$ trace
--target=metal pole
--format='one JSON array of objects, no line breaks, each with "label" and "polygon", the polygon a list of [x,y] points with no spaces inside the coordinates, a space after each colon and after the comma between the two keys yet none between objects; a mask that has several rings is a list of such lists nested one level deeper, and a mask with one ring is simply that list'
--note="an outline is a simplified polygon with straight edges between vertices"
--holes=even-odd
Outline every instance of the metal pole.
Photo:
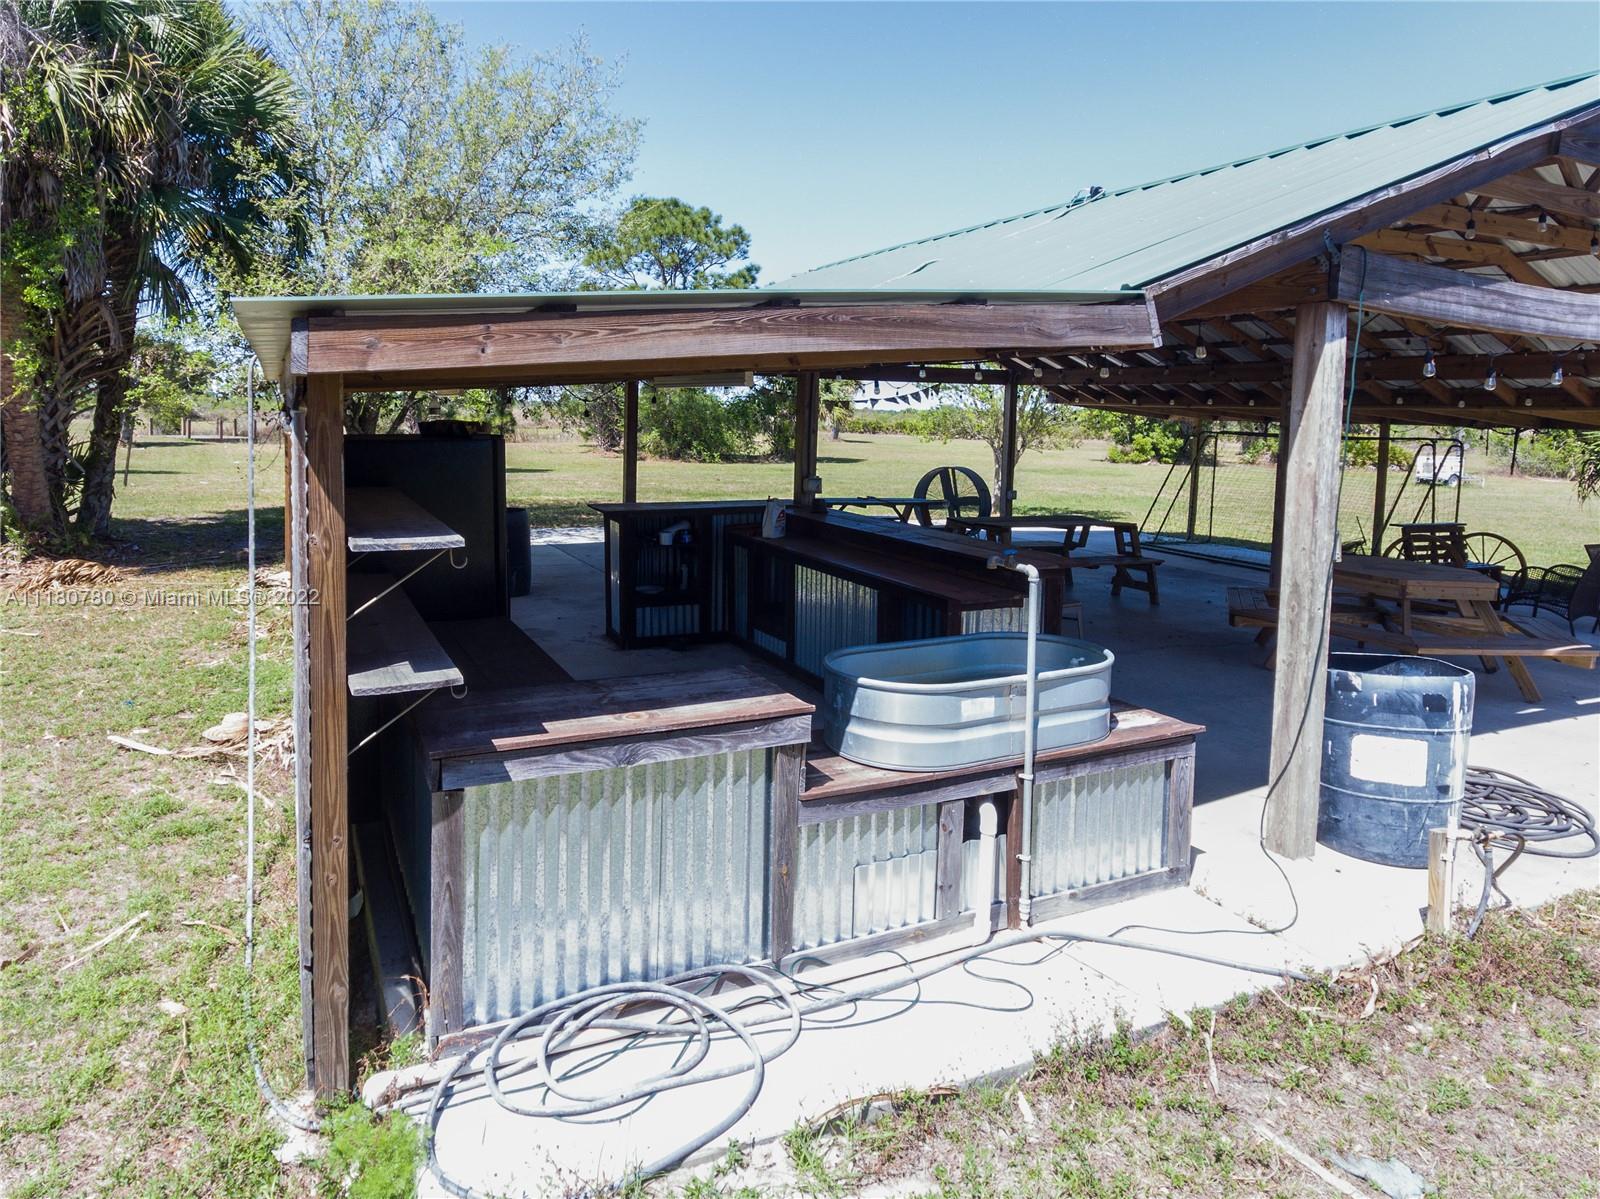
[{"label": "metal pole", "polygon": [[1381,554],[1385,528],[1387,491],[1387,478],[1390,466],[1391,448],[1390,442],[1391,428],[1389,421],[1379,422],[1373,519],[1370,552],[1375,555]]},{"label": "metal pole", "polygon": [[638,429],[639,381],[630,379],[625,385],[623,443],[623,503],[637,503]]},{"label": "metal pole", "polygon": [[1191,427],[1191,457],[1188,496],[1188,509],[1186,525],[1186,540],[1194,542],[1196,535],[1200,477],[1206,426],[1204,421],[1196,421]]}]

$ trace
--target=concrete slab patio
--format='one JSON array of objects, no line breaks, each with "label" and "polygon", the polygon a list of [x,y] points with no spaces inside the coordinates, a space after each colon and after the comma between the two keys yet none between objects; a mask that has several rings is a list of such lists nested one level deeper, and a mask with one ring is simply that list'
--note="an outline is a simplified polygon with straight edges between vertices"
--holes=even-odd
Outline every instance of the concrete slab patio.
[{"label": "concrete slab patio", "polygon": [[[1257,666],[1250,636],[1226,625],[1226,587],[1260,582],[1260,572],[1163,553],[1162,604],[1154,608],[1141,593],[1112,598],[1102,574],[1081,573],[1071,597],[1084,602],[1086,635],[1116,652],[1115,695],[1208,727],[1198,746],[1192,887],[1151,895],[1038,927],[1041,932],[1113,935],[1260,966],[1337,970],[1394,950],[1421,932],[1427,885],[1423,872],[1378,867],[1321,848],[1309,862],[1278,862],[1260,850],[1259,824],[1266,779],[1272,676]],[[769,1066],[764,1089],[750,1112],[700,1156],[720,1156],[729,1141],[764,1143],[849,1102],[890,1090],[963,1083],[1027,1069],[1036,1055],[1069,1037],[1100,1035],[1121,1020],[1139,1030],[1274,982],[1273,977],[1132,948],[1053,941],[1007,948],[808,1024],[796,1046]],[[451,1175],[486,1193],[552,1195],[623,1175],[712,1123],[745,1091],[746,1079],[733,1078],[656,1098],[614,1120],[582,1123],[529,1120],[506,1112],[478,1093],[450,1103],[439,1128],[438,1155]],[[1471,762],[1515,772],[1596,812],[1600,798],[1600,674],[1536,660],[1530,667],[1546,699],[1525,704],[1506,673],[1480,674]],[[620,653],[602,637],[599,613],[601,547],[589,540],[544,533],[534,548],[534,596],[515,603],[516,620],[576,678],[597,678],[746,660],[733,646]],[[1514,904],[1531,905],[1600,882],[1600,861],[1524,857],[1502,881]],[[602,1092],[608,1080],[652,1074],[666,1049],[622,1053],[583,1085]],[[906,971],[905,959],[883,955],[856,963],[853,974]],[[1475,900],[1483,876],[1473,863],[1457,879],[1462,900]],[[737,1056],[736,1042],[714,1041],[711,1062]],[[428,1178],[422,1196],[446,1194],[436,1179]],[[392,1080],[381,1077],[367,1088],[373,1095]]]}]

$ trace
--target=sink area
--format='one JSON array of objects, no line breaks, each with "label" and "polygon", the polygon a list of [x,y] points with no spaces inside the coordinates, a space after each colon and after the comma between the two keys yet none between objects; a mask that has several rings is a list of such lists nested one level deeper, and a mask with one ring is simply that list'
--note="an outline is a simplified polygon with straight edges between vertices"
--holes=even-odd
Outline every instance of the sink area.
[{"label": "sink area", "polygon": [[[825,744],[850,760],[889,770],[936,772],[1021,757],[1026,707],[1026,634],[1015,632],[993,632],[846,648],[830,653],[824,661],[824,704],[819,714]],[[1037,750],[1041,752],[1098,741],[1110,733],[1109,700],[1113,654],[1102,646],[1061,636],[1038,636],[1038,707]]]}]

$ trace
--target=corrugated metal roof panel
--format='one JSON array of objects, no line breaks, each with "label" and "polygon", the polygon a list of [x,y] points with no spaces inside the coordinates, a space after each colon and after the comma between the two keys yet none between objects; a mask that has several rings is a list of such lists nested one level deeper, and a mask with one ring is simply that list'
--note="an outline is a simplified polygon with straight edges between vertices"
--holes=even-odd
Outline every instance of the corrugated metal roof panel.
[{"label": "corrugated metal roof panel", "polygon": [[1600,101],[1600,74],[1591,74],[1341,134],[1213,168],[1007,218],[848,259],[797,275],[778,286],[785,291],[814,288],[867,290],[908,286],[982,292],[999,288],[1032,291],[1137,289],[1274,231]]}]

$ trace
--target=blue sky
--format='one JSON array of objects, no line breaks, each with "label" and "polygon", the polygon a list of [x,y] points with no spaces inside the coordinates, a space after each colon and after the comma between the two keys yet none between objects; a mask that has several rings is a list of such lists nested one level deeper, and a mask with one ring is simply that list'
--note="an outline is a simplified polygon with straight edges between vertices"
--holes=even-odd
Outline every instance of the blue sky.
[{"label": "blue sky", "polygon": [[477,43],[504,42],[534,50],[552,48],[584,30],[595,53],[622,63],[617,109],[646,121],[631,192],[681,196],[746,226],[765,282],[850,254],[1061,201],[1091,183],[1112,187],[1174,174],[1392,117],[1600,68],[1600,4],[1592,3],[950,3],[530,3],[513,0],[435,0],[434,9]]}]

